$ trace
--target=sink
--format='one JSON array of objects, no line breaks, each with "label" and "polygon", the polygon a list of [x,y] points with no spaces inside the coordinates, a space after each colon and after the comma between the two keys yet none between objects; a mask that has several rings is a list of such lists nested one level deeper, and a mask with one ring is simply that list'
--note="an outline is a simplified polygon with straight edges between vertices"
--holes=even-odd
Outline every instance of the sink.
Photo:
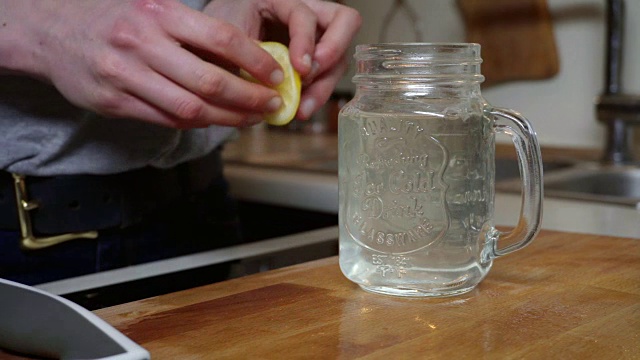
[{"label": "sink", "polygon": [[[606,166],[596,163],[583,162],[567,159],[552,160],[543,160],[544,190],[545,197],[563,198],[624,205],[633,207],[640,206],[640,167]],[[496,158],[495,163],[495,172],[496,190],[500,192],[521,193],[520,171],[517,159],[507,158]],[[337,174],[338,168],[338,161],[334,158],[325,159],[320,158],[301,162],[292,168],[303,170],[333,174]]]},{"label": "sink", "polygon": [[[544,191],[545,197],[552,197],[599,202],[637,207],[640,206],[640,167],[634,166],[610,166],[593,163],[579,163],[570,166],[544,170]],[[497,191],[514,192],[520,192],[520,182],[519,177],[502,181],[497,180],[496,187]]]},{"label": "sink", "polygon": [[545,193],[549,196],[555,196],[569,198],[604,202],[632,206],[636,207],[640,205],[640,168],[627,166],[594,166],[577,167],[566,171],[552,173],[544,179]]},{"label": "sink", "polygon": [[[518,160],[509,158],[496,158],[495,163],[495,181],[498,182],[509,179],[519,179],[520,175]],[[552,171],[573,167],[576,163],[568,160],[552,161],[543,161],[543,173],[546,174]]]}]

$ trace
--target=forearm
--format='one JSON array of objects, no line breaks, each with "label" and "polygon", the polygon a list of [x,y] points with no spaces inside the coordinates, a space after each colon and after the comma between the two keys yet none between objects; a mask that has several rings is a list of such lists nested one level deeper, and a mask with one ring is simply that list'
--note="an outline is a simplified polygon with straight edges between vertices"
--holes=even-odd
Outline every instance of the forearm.
[{"label": "forearm", "polygon": [[45,20],[49,1],[17,0],[0,0],[0,75],[13,74],[21,74],[41,78],[44,74],[43,58],[41,51],[47,26]]}]

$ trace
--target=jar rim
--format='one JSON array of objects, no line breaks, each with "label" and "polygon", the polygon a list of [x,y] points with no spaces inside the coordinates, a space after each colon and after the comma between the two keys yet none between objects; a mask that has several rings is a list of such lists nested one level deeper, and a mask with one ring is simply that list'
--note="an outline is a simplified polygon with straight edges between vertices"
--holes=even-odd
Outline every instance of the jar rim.
[{"label": "jar rim", "polygon": [[374,43],[358,44],[356,47],[358,48],[363,47],[414,47],[418,46],[425,47],[440,47],[463,48],[479,48],[482,46],[478,43],[454,42],[381,42],[379,43]]},{"label": "jar rim", "polygon": [[354,57],[357,59],[370,59],[394,57],[398,56],[404,58],[420,57],[424,60],[446,59],[450,60],[454,59],[468,62],[481,63],[481,45],[477,43],[473,43],[453,42],[449,43],[445,42],[423,43],[417,42],[391,42],[389,43],[378,43],[362,44],[356,45]]},{"label": "jar rim", "polygon": [[394,86],[399,83],[425,84],[444,83],[478,83],[485,80],[480,71],[482,60],[480,56],[481,44],[473,43],[397,43],[360,44],[356,46],[355,58],[357,62],[356,71],[353,82],[357,84],[364,84],[375,81],[376,86]]}]

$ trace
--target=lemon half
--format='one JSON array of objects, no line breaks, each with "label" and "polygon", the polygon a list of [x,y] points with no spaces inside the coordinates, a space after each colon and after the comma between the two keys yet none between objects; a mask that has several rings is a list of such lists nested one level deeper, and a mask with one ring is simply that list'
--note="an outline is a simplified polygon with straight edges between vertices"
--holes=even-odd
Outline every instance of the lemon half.
[{"label": "lemon half", "polygon": [[[299,75],[290,62],[289,51],[287,46],[277,42],[261,42],[259,45],[273,57],[280,65],[284,73],[284,81],[278,85],[273,87],[279,94],[283,102],[282,106],[275,112],[263,114],[265,121],[270,125],[282,126],[287,124],[294,118],[300,103],[301,93],[301,81]],[[239,73],[245,79],[256,83],[259,82],[244,70]]]}]

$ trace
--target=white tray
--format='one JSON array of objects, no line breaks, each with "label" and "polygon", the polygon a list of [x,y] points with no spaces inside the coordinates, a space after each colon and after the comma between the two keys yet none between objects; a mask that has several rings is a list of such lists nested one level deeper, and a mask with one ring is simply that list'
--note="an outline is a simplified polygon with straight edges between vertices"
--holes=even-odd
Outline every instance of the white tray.
[{"label": "white tray", "polygon": [[150,360],[150,354],[144,349],[88,310],[66,299],[29,286],[6,280],[0,278],[0,348],[14,351],[27,355],[65,359]]}]

